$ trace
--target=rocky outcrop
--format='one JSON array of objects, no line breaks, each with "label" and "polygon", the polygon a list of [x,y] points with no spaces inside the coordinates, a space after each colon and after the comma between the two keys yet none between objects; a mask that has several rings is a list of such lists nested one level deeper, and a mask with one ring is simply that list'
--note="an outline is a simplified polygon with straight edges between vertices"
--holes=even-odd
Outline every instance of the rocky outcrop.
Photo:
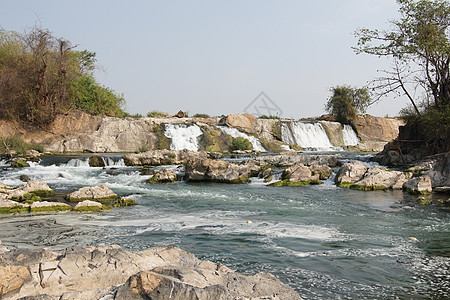
[{"label": "rocky outcrop", "polygon": [[285,154],[268,156],[260,156],[255,159],[255,162],[262,166],[272,165],[270,166],[283,167],[290,166],[301,163],[301,164],[308,165],[316,164],[319,165],[326,165],[332,167],[338,166],[339,162],[337,155],[325,155],[303,154],[299,155],[294,152]]},{"label": "rocky outcrop", "polygon": [[73,208],[69,205],[64,203],[58,202],[38,201],[34,201],[30,206],[30,211],[31,213],[38,212],[52,212],[69,211]]},{"label": "rocky outcrop", "polygon": [[362,179],[366,172],[367,172],[368,168],[358,161],[354,161],[352,162],[348,162],[343,164],[340,168],[335,178],[335,182],[338,186],[347,187]]},{"label": "rocky outcrop", "polygon": [[84,212],[92,212],[101,211],[105,209],[106,208],[102,203],[95,201],[88,200],[84,200],[76,204],[76,205],[74,208],[75,211]]},{"label": "rocky outcrop", "polygon": [[355,189],[369,191],[374,190],[397,189],[402,189],[404,183],[408,181],[412,177],[411,173],[407,172],[393,171],[375,166],[368,169],[361,180],[357,181],[349,187]]},{"label": "rocky outcrop", "polygon": [[409,169],[411,171],[425,175],[429,176],[433,187],[437,187],[450,186],[450,152],[444,153],[427,157]]},{"label": "rocky outcrop", "polygon": [[126,251],[117,246],[103,247],[69,248],[61,252],[54,252],[47,250],[14,250],[0,254],[0,283],[3,288],[1,292],[2,299],[17,299],[23,297],[28,299],[177,299],[181,300],[200,299],[278,299],[294,300],[301,299],[293,289],[282,283],[271,274],[261,273],[251,276],[246,276],[235,272],[223,265],[197,259],[194,255],[172,246],[155,248],[137,252]]},{"label": "rocky outcrop", "polygon": [[358,115],[356,119],[356,125],[358,130],[358,134],[362,141],[357,147],[359,149],[365,151],[376,151],[374,152],[382,151],[384,146],[389,142],[397,138],[399,131],[399,127],[405,124],[403,120],[392,118],[387,118],[375,117],[370,115],[364,114],[366,115]]},{"label": "rocky outcrop", "polygon": [[54,194],[54,192],[45,182],[32,180],[27,182],[25,186],[12,187],[8,187],[4,185],[0,186],[0,194],[6,195],[5,199],[16,200],[21,201],[30,200],[34,197],[36,197],[32,200],[40,200],[40,197],[48,196]]},{"label": "rocky outcrop", "polygon": [[185,165],[185,177],[187,181],[208,181],[230,183],[242,183],[247,182],[248,178],[256,175],[259,173],[260,167],[252,162],[238,164],[220,160],[189,158]]},{"label": "rocky outcrop", "polygon": [[[323,171],[321,172],[321,168],[316,165],[315,164],[314,169],[318,172],[313,172],[313,169],[300,163],[298,163],[284,170],[282,176],[282,180],[271,184],[273,186],[297,186],[313,184],[318,184],[322,183],[320,180],[320,173],[324,173]],[[328,165],[324,167],[329,168]],[[331,174],[331,168],[329,173]]]},{"label": "rocky outcrop", "polygon": [[204,159],[208,157],[208,155],[206,152],[202,151],[176,150],[151,150],[146,152],[129,154],[124,155],[124,161],[126,165],[131,166],[150,166],[169,165],[173,165],[185,163],[187,159],[191,157],[200,159]]},{"label": "rocky outcrop", "polygon": [[405,192],[412,194],[417,195],[417,194],[422,195],[430,194],[432,191],[432,186],[431,179],[428,175],[424,175],[419,177],[413,178],[404,183],[402,187]]},{"label": "rocky outcrop", "polygon": [[83,187],[78,190],[68,194],[66,197],[67,200],[73,202],[80,202],[85,200],[89,200],[96,201],[101,203],[110,204],[115,202],[119,199],[118,195],[111,190],[106,184],[102,184],[97,186],[91,187]]},{"label": "rocky outcrop", "polygon": [[174,182],[177,180],[177,176],[176,172],[171,169],[167,168],[166,168],[159,170],[155,171],[153,175],[148,181],[150,183],[161,183]]}]

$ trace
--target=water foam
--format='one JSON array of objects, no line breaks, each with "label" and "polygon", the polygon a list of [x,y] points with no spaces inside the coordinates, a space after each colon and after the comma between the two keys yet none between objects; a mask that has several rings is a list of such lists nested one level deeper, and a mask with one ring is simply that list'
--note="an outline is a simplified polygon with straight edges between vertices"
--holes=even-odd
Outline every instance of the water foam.
[{"label": "water foam", "polygon": [[190,125],[184,124],[166,124],[165,129],[165,136],[171,139],[171,143],[170,148],[172,150],[182,150],[186,149],[187,150],[198,151],[199,146],[198,143],[198,139],[203,133],[199,126],[195,124]]}]

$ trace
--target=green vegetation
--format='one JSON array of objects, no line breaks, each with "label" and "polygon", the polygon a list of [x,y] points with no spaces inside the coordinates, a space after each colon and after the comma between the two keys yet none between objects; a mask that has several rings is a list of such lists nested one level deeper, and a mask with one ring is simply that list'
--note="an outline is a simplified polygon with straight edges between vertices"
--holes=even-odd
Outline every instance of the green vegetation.
[{"label": "green vegetation", "polygon": [[35,150],[39,152],[43,152],[44,148],[40,145],[32,144],[24,142],[21,137],[17,136],[12,136],[8,137],[0,137],[0,153],[4,153],[12,150],[16,152],[17,154],[21,155],[25,155],[25,154],[27,150]]},{"label": "green vegetation", "polygon": [[16,168],[21,168],[30,167],[30,166],[25,160],[21,159],[17,159],[17,160],[11,162],[11,167]]},{"label": "green vegetation", "polygon": [[195,118],[209,118],[211,117],[207,114],[198,113],[192,116]]},{"label": "green vegetation", "polygon": [[314,185],[320,184],[323,183],[319,180],[312,180],[296,182],[292,182],[288,179],[286,179],[274,183],[270,185],[275,187],[292,186],[297,186]]},{"label": "green vegetation", "polygon": [[280,119],[280,118],[279,116],[271,115],[262,115],[258,117],[261,119]]},{"label": "green vegetation", "polygon": [[338,122],[345,124],[349,124],[356,128],[356,113],[364,113],[367,108],[371,103],[371,100],[369,92],[367,88],[353,88],[347,85],[343,85],[330,88],[332,95],[328,100],[325,106],[326,111],[335,117]]},{"label": "green vegetation", "polygon": [[102,86],[96,82],[93,76],[96,61],[95,53],[88,51],[74,51],[75,47],[67,40],[53,36],[48,30],[39,27],[35,27],[22,34],[13,31],[9,32],[0,28],[0,118],[30,123],[36,126],[44,127],[51,123],[58,114],[66,112],[71,109],[80,109],[91,114],[101,114],[121,117],[125,115],[123,110],[124,100],[122,96],[116,94],[110,89]]},{"label": "green vegetation", "polygon": [[155,143],[155,147],[157,150],[170,149],[171,140],[167,137],[166,137],[164,133],[165,131],[165,125],[163,124],[155,124],[154,129],[153,127],[153,132],[157,138]]},{"label": "green vegetation", "polygon": [[243,151],[248,150],[252,150],[252,146],[251,142],[247,139],[240,137],[235,137],[237,138],[233,138],[231,143],[230,150],[231,151],[239,150]]},{"label": "green vegetation", "polygon": [[399,95],[407,97],[411,104],[411,108],[403,111],[403,115],[407,117],[408,124],[419,130],[418,135],[423,135],[428,147],[432,148],[433,152],[450,151],[450,57],[450,2],[442,0],[397,0],[399,6],[400,20],[391,21],[391,30],[383,30],[359,29],[355,34],[359,40],[355,52],[390,58],[393,62],[392,69],[383,71],[383,76],[374,80],[371,85],[377,96],[376,100],[393,93]]},{"label": "green vegetation", "polygon": [[147,117],[156,118],[162,118],[170,116],[167,114],[169,113],[157,111],[151,111],[147,113]]}]

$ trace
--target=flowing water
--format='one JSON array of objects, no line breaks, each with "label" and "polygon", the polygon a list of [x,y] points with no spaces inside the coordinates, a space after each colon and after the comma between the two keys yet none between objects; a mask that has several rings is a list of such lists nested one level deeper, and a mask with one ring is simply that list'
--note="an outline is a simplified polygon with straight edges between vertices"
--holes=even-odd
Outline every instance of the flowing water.
[{"label": "flowing water", "polygon": [[199,126],[195,124],[165,124],[165,136],[171,139],[171,143],[170,148],[172,150],[181,150],[185,149],[195,151],[197,151],[199,147],[198,142],[199,138],[203,133]]},{"label": "flowing water", "polygon": [[[148,184],[143,182],[150,177],[139,175],[138,168],[124,166],[120,155],[107,157],[108,166],[104,168],[91,168],[86,163],[87,157],[65,157],[59,156],[43,158],[42,162],[23,169],[5,169],[5,163],[0,164],[0,182],[10,185],[20,185],[20,174],[46,181],[59,196],[82,187],[105,183],[118,194],[127,195],[138,203],[136,207],[114,209],[106,212],[87,214],[70,213],[5,216],[0,217],[0,239],[7,247],[49,247],[59,249],[74,245],[89,245],[118,244],[127,249],[138,250],[156,246],[174,244],[195,254],[200,258],[222,263],[242,273],[270,272],[295,289],[305,299],[448,299],[450,295],[450,219],[448,211],[432,206],[413,206],[414,199],[397,192],[361,192],[336,187],[331,178],[322,185],[278,188],[266,186],[261,179],[253,178],[251,183],[240,185],[201,183]],[[359,159],[366,160],[369,155],[340,152],[344,160]],[[170,166],[180,172],[180,168]]]}]

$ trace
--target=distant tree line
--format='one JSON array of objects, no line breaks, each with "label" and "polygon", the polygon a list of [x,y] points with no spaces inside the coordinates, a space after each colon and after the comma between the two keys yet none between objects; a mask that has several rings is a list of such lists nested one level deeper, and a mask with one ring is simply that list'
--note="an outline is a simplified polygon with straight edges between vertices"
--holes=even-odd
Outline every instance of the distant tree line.
[{"label": "distant tree line", "polygon": [[73,109],[79,109],[93,115],[101,114],[111,116],[123,117],[125,113],[123,108],[125,103],[123,96],[117,94],[112,90],[101,85],[96,81],[93,75],[96,60],[95,53],[86,50],[80,51],[75,50],[75,46],[65,39],[56,37],[47,30],[39,27],[35,27],[22,34],[14,31],[6,31],[0,28],[0,118],[29,122],[36,126],[44,127],[51,123],[59,113],[63,113]]}]

